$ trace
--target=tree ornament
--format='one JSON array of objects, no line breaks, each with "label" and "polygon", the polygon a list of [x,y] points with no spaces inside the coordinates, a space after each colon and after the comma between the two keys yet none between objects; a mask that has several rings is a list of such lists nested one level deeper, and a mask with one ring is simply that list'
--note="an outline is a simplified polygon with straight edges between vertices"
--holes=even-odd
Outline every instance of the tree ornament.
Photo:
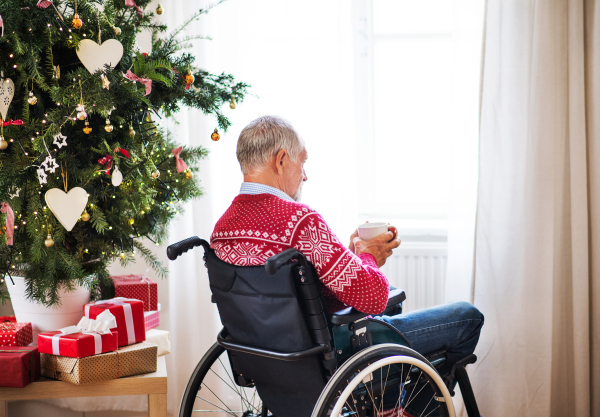
[{"label": "tree ornament", "polygon": [[77,222],[88,203],[88,194],[83,188],[79,187],[72,188],[67,194],[58,188],[53,188],[47,191],[45,195],[46,203],[54,215],[67,231],[71,231]]},{"label": "tree ornament", "polygon": [[188,68],[188,72],[186,76],[185,77],[185,81],[188,86],[192,84],[193,83],[195,79],[193,75],[191,73],[189,69]]},{"label": "tree ornament", "polygon": [[185,174],[185,176],[187,180],[191,180],[193,177],[193,176],[192,172],[188,169]]},{"label": "tree ornament", "polygon": [[217,129],[215,128],[213,133],[211,135],[211,139],[214,141],[219,141],[220,139],[220,134],[219,134]]},{"label": "tree ornament", "polygon": [[44,243],[46,247],[50,248],[50,247],[54,246],[54,242],[55,243],[50,234],[48,234],[47,238]]},{"label": "tree ornament", "polygon": [[233,96],[231,98],[230,106],[229,104],[230,109],[235,109],[236,107],[236,103]]},{"label": "tree ornament", "polygon": [[79,29],[81,28],[83,23],[79,16],[77,12],[77,0],[75,0],[75,4],[74,17],[72,21],[72,25],[75,29]]},{"label": "tree ornament", "polygon": [[59,65],[55,65],[57,66],[54,66],[53,75],[53,79],[60,79],[60,69]]},{"label": "tree ornament", "polygon": [[78,113],[77,114],[77,118],[80,120],[85,120],[88,116],[86,112],[85,113],[85,108],[83,104],[81,103],[77,105],[76,109]]},{"label": "tree ornament", "polygon": [[121,34],[121,29],[119,27],[113,26],[113,30],[114,30],[116,36],[120,36]]},{"label": "tree ornament", "polygon": [[160,174],[160,171],[156,170],[154,171],[153,171],[151,175],[155,179],[159,178]]},{"label": "tree ornament", "polygon": [[81,220],[85,222],[89,221],[90,220],[90,216],[88,212],[84,209],[84,211],[82,215],[81,216]]},{"label": "tree ornament", "polygon": [[76,12],[74,16],[74,17],[71,23],[72,23],[72,27],[75,29],[79,29],[81,28],[83,23],[80,17]]},{"label": "tree ornament", "polygon": [[83,39],[79,44],[79,48],[76,52],[78,57],[87,70],[92,74],[96,73],[99,70],[104,70],[106,64],[113,68],[119,63],[123,55],[123,46],[117,39],[110,39],[104,42],[100,45],[92,40],[90,39]]},{"label": "tree ornament", "polygon": [[4,150],[8,147],[8,143],[4,138],[3,136],[0,136],[0,150]]},{"label": "tree ornament", "polygon": [[158,4],[157,7],[156,12],[158,15],[162,15],[163,11],[164,11],[162,7],[162,4]]},{"label": "tree ornament", "polygon": [[46,184],[47,182],[47,175],[44,169],[42,168],[38,168],[36,171],[40,185]]},{"label": "tree ornament", "polygon": [[40,167],[44,169],[46,171],[51,173],[55,173],[56,169],[60,166],[56,163],[56,159],[49,155],[41,165]]},{"label": "tree ornament", "polygon": [[0,74],[0,83],[1,81],[0,90],[0,112],[3,120],[7,120],[7,115],[8,109],[12,101],[14,94],[15,90],[13,81],[9,78],[4,79],[4,75],[3,70]]},{"label": "tree ornament", "polygon": [[134,138],[136,133],[135,132],[131,124],[129,127],[128,134],[128,135],[130,138]]},{"label": "tree ornament", "polygon": [[54,139],[53,144],[57,146],[59,149],[63,147],[63,146],[67,146],[67,142],[66,141],[67,137],[65,136],[60,132],[54,136]]},{"label": "tree ornament", "polygon": [[114,128],[113,125],[110,124],[110,120],[107,118],[106,120],[105,131],[109,133],[113,131]]},{"label": "tree ornament", "polygon": [[123,180],[123,176],[119,169],[117,165],[116,164],[112,174],[111,181],[113,185],[113,186],[117,187],[121,184]]},{"label": "tree ornament", "polygon": [[102,81],[102,86],[108,90],[110,89],[110,82],[105,74],[101,74],[100,76]]},{"label": "tree ornament", "polygon": [[30,91],[28,100],[27,100],[30,105],[35,105],[37,102],[37,98],[34,94],[33,91]]},{"label": "tree ornament", "polygon": [[85,127],[83,128],[83,132],[86,134],[90,134],[92,132],[92,128],[89,125],[89,123],[87,119],[85,122]]}]

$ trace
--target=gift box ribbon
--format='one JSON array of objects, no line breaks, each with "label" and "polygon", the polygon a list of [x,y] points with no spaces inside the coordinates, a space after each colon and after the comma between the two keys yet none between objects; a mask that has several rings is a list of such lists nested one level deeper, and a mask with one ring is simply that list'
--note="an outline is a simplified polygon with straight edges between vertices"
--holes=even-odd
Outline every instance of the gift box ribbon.
[{"label": "gift box ribbon", "polygon": [[[131,305],[126,301],[140,301],[135,299],[129,299],[122,297],[118,297],[113,299],[108,300],[104,300],[98,301],[94,303],[85,305],[85,317],[89,319],[90,306],[94,305],[109,304],[113,304],[121,306],[123,309],[125,318],[127,335],[129,344],[133,344],[136,343],[135,331],[135,327],[134,323],[132,310]],[[116,320],[114,326],[116,328]]]},{"label": "gift box ribbon", "polygon": [[89,319],[89,317],[83,317],[77,325],[67,327],[60,329],[61,333],[52,336],[52,353],[55,355],[60,355],[59,344],[60,338],[67,335],[77,333],[89,334],[94,337],[95,345],[95,355],[102,354],[102,334],[109,334],[111,333],[109,329],[117,326],[115,317],[110,311],[105,310],[94,319]]},{"label": "gift box ribbon", "polygon": [[34,353],[32,350],[24,349],[22,350],[0,350],[0,353],[10,353],[21,352],[25,352],[29,353],[31,369],[30,382],[33,382],[35,378],[35,360]]}]

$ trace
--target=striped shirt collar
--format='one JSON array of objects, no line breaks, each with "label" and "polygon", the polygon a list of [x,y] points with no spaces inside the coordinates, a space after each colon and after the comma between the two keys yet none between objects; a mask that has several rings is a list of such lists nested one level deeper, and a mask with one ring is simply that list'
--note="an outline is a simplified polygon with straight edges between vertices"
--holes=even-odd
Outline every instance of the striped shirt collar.
[{"label": "striped shirt collar", "polygon": [[288,195],[282,191],[276,188],[263,184],[259,183],[247,182],[243,182],[240,188],[240,195],[243,194],[257,195],[258,194],[270,194],[287,201],[294,202],[294,200]]}]

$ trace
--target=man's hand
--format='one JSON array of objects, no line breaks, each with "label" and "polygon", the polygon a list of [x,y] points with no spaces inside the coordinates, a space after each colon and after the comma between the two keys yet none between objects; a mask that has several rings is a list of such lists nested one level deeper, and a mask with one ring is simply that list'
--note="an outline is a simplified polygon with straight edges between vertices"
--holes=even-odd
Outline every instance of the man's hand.
[{"label": "man's hand", "polygon": [[372,254],[375,258],[380,268],[385,264],[387,258],[393,254],[392,249],[399,247],[401,242],[400,238],[392,230],[385,233],[369,240],[362,240],[356,232],[352,235],[350,249],[354,251],[356,255],[366,252]]}]

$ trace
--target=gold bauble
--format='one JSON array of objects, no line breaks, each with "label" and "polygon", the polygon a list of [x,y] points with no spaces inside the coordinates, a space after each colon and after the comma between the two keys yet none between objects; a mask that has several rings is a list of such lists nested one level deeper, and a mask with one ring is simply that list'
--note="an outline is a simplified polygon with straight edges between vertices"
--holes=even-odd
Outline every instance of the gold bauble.
[{"label": "gold bauble", "polygon": [[129,127],[128,136],[131,138],[135,137],[135,132],[132,126],[130,125]]},{"label": "gold bauble", "polygon": [[115,33],[116,36],[120,36],[121,34],[121,29],[118,27],[113,27],[113,29]]},{"label": "gold bauble", "polygon": [[158,4],[156,11],[157,14],[160,15],[163,13],[163,9],[161,4]]},{"label": "gold bauble", "polygon": [[159,178],[160,174],[161,173],[157,170],[155,171],[153,171],[152,174],[151,174],[154,179],[155,179]]},{"label": "gold bauble", "polygon": [[109,133],[113,131],[114,128],[112,124],[111,126],[109,119],[106,120],[105,131]]},{"label": "gold bauble", "polygon": [[44,243],[45,243],[45,246],[49,248],[55,245],[53,244],[55,243],[50,234],[48,234],[47,238]]},{"label": "gold bauble", "polygon": [[77,118],[82,121],[86,119],[87,117],[87,113],[84,111],[79,111],[77,114]]},{"label": "gold bauble", "polygon": [[90,216],[88,212],[87,214],[87,211],[83,211],[85,212],[81,215],[81,220],[85,222],[86,222],[90,220]]},{"label": "gold bauble", "polygon": [[76,13],[72,21],[72,24],[73,28],[78,29],[80,29],[81,28],[83,23],[78,14]]},{"label": "gold bauble", "polygon": [[193,83],[195,79],[193,75],[190,73],[188,73],[185,77],[185,81],[187,84],[191,84]]},{"label": "gold bauble", "polygon": [[233,95],[231,99],[230,106],[229,104],[230,109],[235,109],[236,107],[236,103],[233,97]]},{"label": "gold bauble", "polygon": [[35,105],[37,102],[37,97],[32,93],[34,92],[29,92],[29,96],[28,100],[27,100],[30,105]]},{"label": "gold bauble", "polygon": [[214,131],[211,135],[211,139],[214,141],[219,141],[220,139],[220,134],[219,134],[217,129],[214,129]]},{"label": "gold bauble", "polygon": [[193,175],[191,171],[189,170],[187,170],[185,174],[185,176],[187,180],[191,180],[193,177]]},{"label": "gold bauble", "polygon": [[5,150],[8,146],[8,142],[3,138],[5,137],[0,136],[0,150]]},{"label": "gold bauble", "polygon": [[92,132],[92,128],[88,126],[90,125],[89,124],[87,120],[86,119],[85,126],[83,129],[83,132],[86,134],[90,134]]},{"label": "gold bauble", "polygon": [[133,225],[135,222],[133,218],[129,218],[128,223],[130,224],[128,225]]}]

